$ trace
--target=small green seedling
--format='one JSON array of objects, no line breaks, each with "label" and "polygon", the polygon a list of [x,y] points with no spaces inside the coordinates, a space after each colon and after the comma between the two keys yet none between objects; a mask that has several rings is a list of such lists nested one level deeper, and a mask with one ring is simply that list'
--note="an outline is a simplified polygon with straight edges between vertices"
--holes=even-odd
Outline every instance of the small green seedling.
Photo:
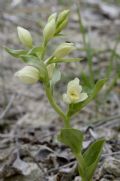
[{"label": "small green seedling", "polygon": [[65,10],[60,13],[55,13],[51,15],[48,19],[48,21],[43,30],[43,41],[40,46],[35,46],[33,43],[33,39],[29,31],[21,27],[17,27],[19,39],[25,48],[25,49],[21,50],[17,50],[6,48],[6,51],[13,56],[22,60],[25,64],[24,68],[15,73],[15,76],[20,79],[23,83],[28,84],[34,84],[39,81],[43,84],[47,97],[51,105],[61,118],[64,122],[64,127],[60,131],[58,138],[59,142],[60,141],[69,147],[70,147],[78,163],[78,167],[79,173],[83,181],[91,181],[98,162],[100,157],[104,142],[104,139],[99,139],[92,143],[84,153],[83,151],[83,133],[79,130],[72,128],[70,123],[70,119],[73,115],[77,113],[96,97],[96,96],[106,82],[106,79],[99,80],[91,89],[88,93],[84,92],[84,88],[80,85],[80,81],[77,77],[73,80],[68,83],[66,92],[63,95],[63,100],[66,104],[67,108],[67,112],[63,111],[54,98],[54,87],[57,82],[61,80],[61,73],[59,68],[59,64],[64,63],[81,61],[83,59],[77,58],[66,58],[67,55],[77,47],[72,43],[63,43],[59,45],[50,57],[45,58],[47,46],[51,39],[58,37],[60,37],[62,31],[65,27],[67,25],[70,11],[69,10]]}]

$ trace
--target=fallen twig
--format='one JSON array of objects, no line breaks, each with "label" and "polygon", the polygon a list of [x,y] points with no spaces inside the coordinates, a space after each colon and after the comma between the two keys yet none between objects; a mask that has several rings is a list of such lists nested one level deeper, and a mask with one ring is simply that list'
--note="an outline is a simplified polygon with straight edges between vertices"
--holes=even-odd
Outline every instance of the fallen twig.
[{"label": "fallen twig", "polygon": [[15,95],[13,95],[10,100],[8,104],[5,109],[0,116],[0,120],[2,120],[5,116],[6,114],[9,110],[15,98]]}]

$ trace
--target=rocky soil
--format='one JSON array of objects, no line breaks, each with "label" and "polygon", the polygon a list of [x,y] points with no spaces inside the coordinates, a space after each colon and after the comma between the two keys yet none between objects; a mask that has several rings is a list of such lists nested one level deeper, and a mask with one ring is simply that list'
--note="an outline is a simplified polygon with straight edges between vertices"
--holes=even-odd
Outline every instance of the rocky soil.
[{"label": "rocky soil", "polygon": [[[14,78],[14,73],[24,65],[18,60],[12,57],[5,52],[4,47],[6,47],[18,49],[22,47],[19,42],[17,35],[16,28],[18,25],[29,29],[34,37],[34,41],[38,44],[41,42],[42,34],[42,30],[49,15],[53,12],[71,8],[70,22],[64,32],[65,36],[62,40],[74,42],[78,48],[73,55],[75,57],[82,57],[85,59],[80,63],[72,63],[60,65],[63,73],[63,79],[56,85],[56,98],[60,97],[59,104],[65,109],[61,96],[65,89],[68,81],[77,76],[81,78],[81,73],[83,69],[88,72],[87,60],[86,53],[83,48],[82,35],[80,31],[79,18],[77,12],[77,7],[79,6],[86,32],[89,36],[91,46],[94,50],[93,63],[95,74],[95,80],[103,78],[110,63],[111,57],[113,57],[112,70],[110,74],[109,81],[106,87],[113,81],[116,75],[117,69],[120,70],[120,45],[119,41],[120,33],[120,1],[85,0],[81,0],[80,7],[79,0],[48,0],[17,0],[1,0],[0,3],[0,59],[0,181],[80,181],[78,174],[76,161],[69,149],[57,141],[56,136],[63,125],[62,121],[50,106],[44,94],[43,86],[39,83],[32,86],[24,85]],[[104,89],[99,96],[97,100],[93,102],[83,109],[79,115],[74,117],[72,121],[73,126],[80,129],[85,133],[84,144],[84,150],[93,141],[97,138],[104,137],[106,141],[100,161],[93,179],[95,181],[120,181],[120,80],[118,76],[105,98]],[[54,41],[49,48],[50,53],[54,49],[59,42],[59,39]]]}]

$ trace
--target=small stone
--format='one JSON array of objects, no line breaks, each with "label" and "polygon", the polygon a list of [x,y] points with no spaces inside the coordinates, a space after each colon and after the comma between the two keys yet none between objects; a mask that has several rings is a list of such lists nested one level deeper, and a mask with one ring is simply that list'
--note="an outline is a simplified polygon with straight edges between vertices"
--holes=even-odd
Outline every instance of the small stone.
[{"label": "small stone", "polygon": [[78,175],[77,178],[76,176],[74,181],[81,181],[81,179]]},{"label": "small stone", "polygon": [[9,178],[4,178],[4,181],[11,181],[15,180],[16,181],[32,181],[30,180],[34,181],[40,179],[42,180],[40,181],[44,181],[42,179],[42,172],[35,163],[29,163],[29,169],[30,169],[27,173],[29,172],[30,173],[25,176],[20,174],[16,174],[15,176],[7,177]]},{"label": "small stone", "polygon": [[118,160],[112,157],[107,157],[104,163],[103,167],[103,171],[104,171],[113,175],[117,177],[120,177],[120,160]]},{"label": "small stone", "polygon": [[103,178],[101,179],[99,180],[101,181],[110,181],[107,179]]}]

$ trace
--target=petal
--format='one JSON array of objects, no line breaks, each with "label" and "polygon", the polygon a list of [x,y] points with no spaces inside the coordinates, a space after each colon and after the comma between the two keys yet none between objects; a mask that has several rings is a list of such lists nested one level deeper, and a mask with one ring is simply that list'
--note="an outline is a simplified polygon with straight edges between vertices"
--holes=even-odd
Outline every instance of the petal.
[{"label": "petal", "polygon": [[72,89],[77,89],[80,93],[82,91],[82,87],[83,86],[79,85],[80,80],[77,78],[75,78],[75,79],[69,82],[67,88],[68,91]]},{"label": "petal", "polygon": [[15,73],[15,76],[20,79],[23,83],[29,84],[33,84],[37,82],[39,79],[39,70],[37,68],[30,66],[26,66],[20,70],[19,71]]},{"label": "petal", "polygon": [[69,104],[71,103],[71,102],[68,96],[66,95],[68,94],[63,94],[63,101]]},{"label": "petal", "polygon": [[80,82],[79,78],[76,77],[73,81],[77,84],[81,83]]},{"label": "petal", "polygon": [[74,84],[70,86],[67,88],[67,94],[71,94],[71,92],[75,92],[77,94],[81,94],[82,88],[82,86]]},{"label": "petal", "polygon": [[83,102],[84,100],[88,98],[88,97],[87,93],[81,93],[80,96],[79,102]]}]

